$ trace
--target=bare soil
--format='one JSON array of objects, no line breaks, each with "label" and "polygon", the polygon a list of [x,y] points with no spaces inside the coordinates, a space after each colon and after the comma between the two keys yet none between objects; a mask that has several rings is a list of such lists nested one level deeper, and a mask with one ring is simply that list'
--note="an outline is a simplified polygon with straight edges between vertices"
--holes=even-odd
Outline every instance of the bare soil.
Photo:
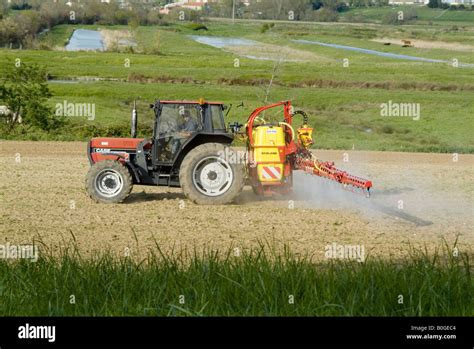
[{"label": "bare soil", "polygon": [[[428,41],[416,39],[409,39],[415,48],[432,49],[443,49],[452,51],[469,52],[474,52],[474,46],[470,45],[451,42],[437,41]],[[402,46],[402,39],[386,38],[382,38],[380,39],[373,39],[372,41],[383,43],[388,43]]]},{"label": "bare soil", "polygon": [[311,254],[315,260],[323,260],[326,246],[333,243],[364,245],[366,255],[396,258],[406,256],[412,247],[425,247],[431,252],[445,241],[451,246],[457,238],[459,251],[473,251],[474,241],[474,183],[473,178],[474,156],[460,154],[457,162],[451,154],[436,154],[346,151],[349,162],[343,162],[345,151],[314,151],[320,159],[335,161],[338,166],[356,175],[370,178],[375,186],[370,199],[346,191],[323,180],[302,174],[295,176],[295,193],[290,196],[270,199],[258,199],[247,186],[235,204],[222,206],[196,206],[186,199],[179,188],[135,186],[131,195],[124,204],[113,205],[97,204],[89,198],[84,188],[85,177],[89,167],[85,142],[32,142],[0,141],[0,244],[24,244],[41,241],[41,248],[56,252],[75,240],[80,252],[86,255],[106,250],[119,254],[129,251],[135,256],[144,256],[149,249],[156,249],[156,243],[165,251],[241,248],[249,248],[264,243],[279,249],[286,244],[297,254]]}]

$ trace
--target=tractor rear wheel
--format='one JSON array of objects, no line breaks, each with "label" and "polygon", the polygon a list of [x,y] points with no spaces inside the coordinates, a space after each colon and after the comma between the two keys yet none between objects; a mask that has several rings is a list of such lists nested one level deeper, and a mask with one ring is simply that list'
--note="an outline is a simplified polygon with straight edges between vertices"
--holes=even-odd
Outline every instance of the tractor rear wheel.
[{"label": "tractor rear wheel", "polygon": [[105,203],[119,203],[124,201],[129,195],[133,186],[133,182],[128,168],[124,165],[117,161],[109,160],[105,160],[93,164],[90,168],[86,178],[86,188],[90,197],[98,202]]},{"label": "tractor rear wheel", "polygon": [[189,199],[198,204],[207,205],[217,205],[230,203],[238,196],[244,186],[245,178],[245,168],[239,158],[229,147],[219,143],[206,143],[196,147],[186,155],[181,165],[179,177],[181,186],[184,193]]}]

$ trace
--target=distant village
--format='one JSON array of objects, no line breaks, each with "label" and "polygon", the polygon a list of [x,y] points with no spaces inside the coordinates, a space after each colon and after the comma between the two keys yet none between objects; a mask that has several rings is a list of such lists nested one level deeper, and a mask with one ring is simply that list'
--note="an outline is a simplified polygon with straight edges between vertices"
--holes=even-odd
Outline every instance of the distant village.
[{"label": "distant village", "polygon": [[[173,9],[180,8],[197,11],[201,11],[211,4],[218,4],[222,0],[208,0],[196,1],[190,0],[164,1],[165,2],[169,2],[163,5],[158,1],[142,0],[141,3],[158,4],[156,6],[160,13],[166,15]],[[389,0],[388,5],[416,5],[421,6],[429,4],[429,0]],[[120,8],[129,9],[133,6],[133,1],[121,0],[100,0],[101,3],[109,3],[113,2],[119,4]],[[474,5],[474,0],[441,0],[441,3],[449,5]],[[254,3],[260,3],[265,0],[234,0],[234,3],[245,6],[249,6]],[[82,0],[71,0],[66,2],[66,5],[71,6],[75,3],[80,3]],[[352,6],[352,1],[340,1],[348,6]],[[374,0],[367,0],[366,3],[377,2]]]}]

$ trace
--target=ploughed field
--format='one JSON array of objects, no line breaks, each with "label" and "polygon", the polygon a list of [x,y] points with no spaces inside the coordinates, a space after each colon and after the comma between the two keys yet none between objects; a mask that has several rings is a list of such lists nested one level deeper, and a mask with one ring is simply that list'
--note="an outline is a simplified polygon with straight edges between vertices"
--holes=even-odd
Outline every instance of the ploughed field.
[{"label": "ploughed field", "polygon": [[255,196],[250,187],[245,187],[235,204],[220,206],[198,206],[186,199],[179,188],[135,186],[131,195],[123,204],[109,205],[94,203],[83,188],[89,164],[86,154],[86,142],[46,142],[2,141],[0,145],[0,239],[2,244],[29,244],[35,240],[40,249],[59,253],[61,248],[74,242],[81,254],[87,255],[107,251],[122,255],[126,253],[139,257],[158,247],[165,252],[178,252],[185,248],[189,251],[243,249],[265,244],[280,251],[287,244],[296,254],[310,254],[314,260],[324,260],[328,244],[364,246],[365,256],[401,257],[411,252],[411,247],[426,247],[432,251],[445,241],[452,247],[457,238],[460,251],[474,253],[474,217],[473,184],[474,155],[341,151],[315,151],[319,159],[335,161],[337,166],[354,174],[373,180],[374,189],[370,199],[346,191],[326,181],[303,174],[296,175],[294,193],[290,196],[262,199]]}]

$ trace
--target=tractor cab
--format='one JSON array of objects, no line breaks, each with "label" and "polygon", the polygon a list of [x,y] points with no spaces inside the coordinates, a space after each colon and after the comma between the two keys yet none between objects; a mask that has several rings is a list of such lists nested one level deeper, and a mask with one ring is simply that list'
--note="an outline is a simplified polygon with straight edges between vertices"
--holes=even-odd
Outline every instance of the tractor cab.
[{"label": "tractor cab", "polygon": [[202,99],[198,101],[159,101],[151,105],[156,116],[154,125],[153,144],[153,165],[171,165],[181,158],[183,149],[188,148],[190,144],[201,143],[207,138],[211,137],[217,134],[228,138],[228,143],[232,142],[231,135],[227,133],[225,126],[223,111],[224,107],[223,103],[211,102],[206,102]]}]

